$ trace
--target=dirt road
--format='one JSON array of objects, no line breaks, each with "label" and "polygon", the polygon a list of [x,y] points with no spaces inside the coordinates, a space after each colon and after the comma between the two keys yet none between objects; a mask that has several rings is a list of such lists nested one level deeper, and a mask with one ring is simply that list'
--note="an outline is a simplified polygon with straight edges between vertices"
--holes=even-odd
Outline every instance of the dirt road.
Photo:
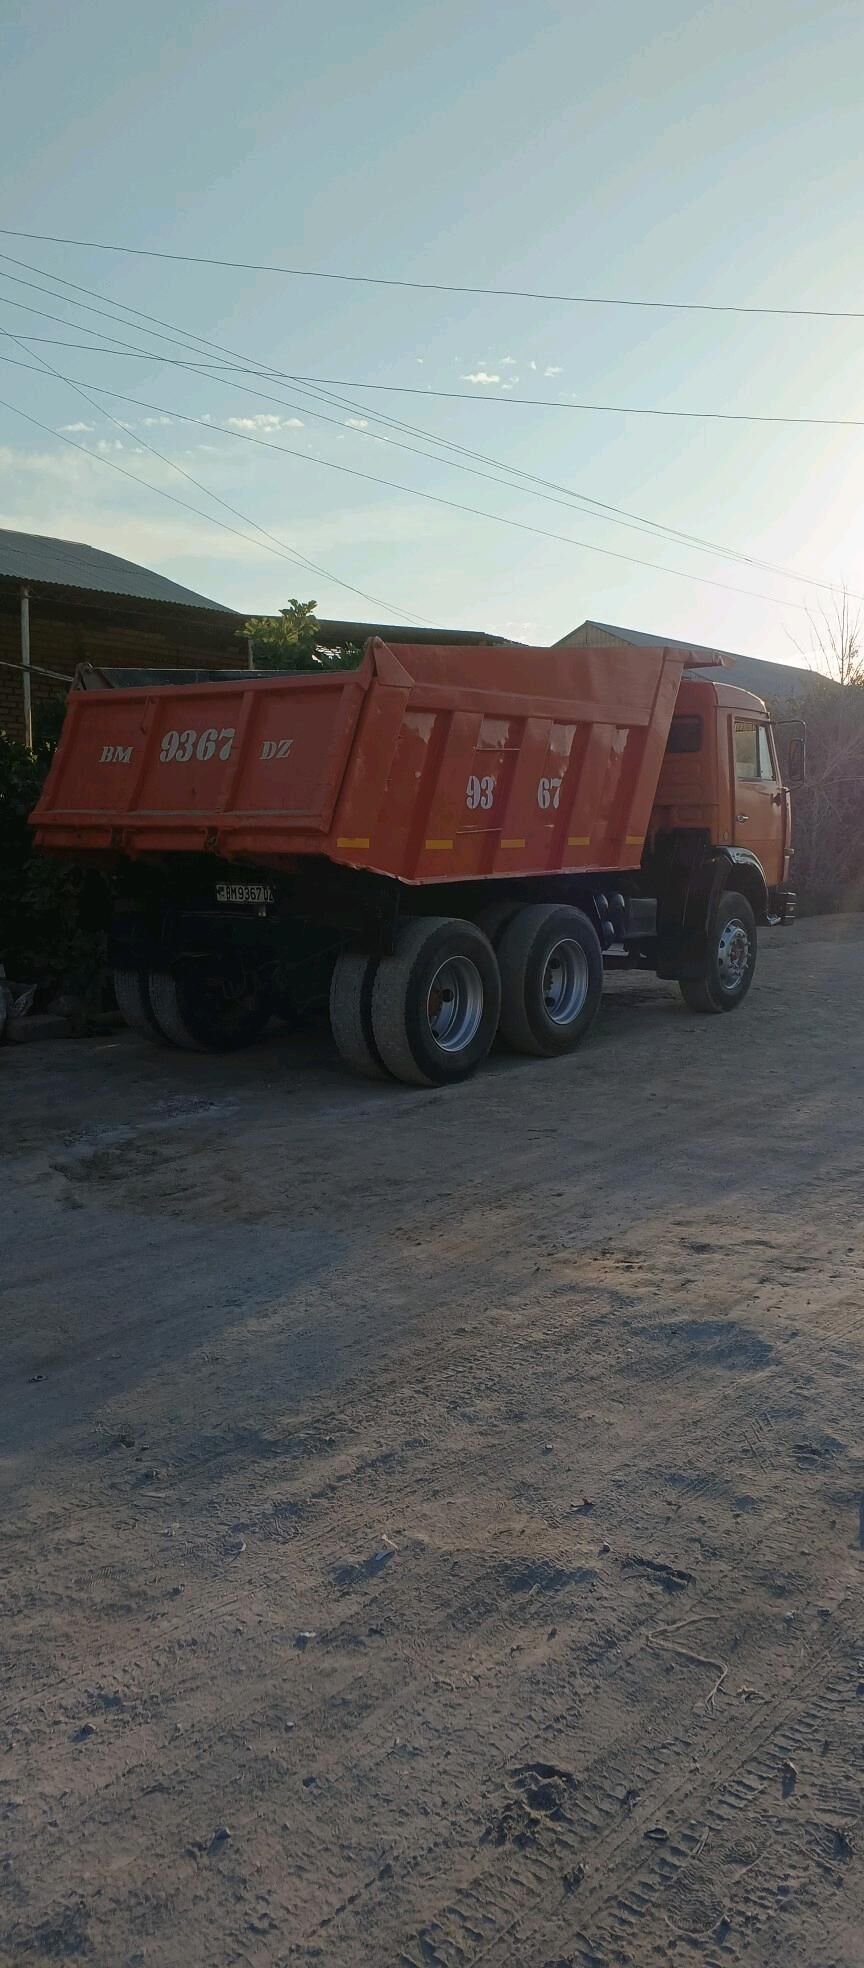
[{"label": "dirt road", "polygon": [[655,980],[618,982],[583,1053],[549,1066],[500,1058],[463,1089],[430,1094],[350,1082],[323,1040],[216,1060],[158,1051],[131,1037],[7,1049],[0,1057],[3,1117],[0,1586],[0,1962],[78,1961],[100,1967],[550,1968],[683,1963],[858,1968],[864,1959],[861,1733],[864,1716],[864,1522],[862,1153],[864,918],[766,936],[753,996],[739,1016],[700,1020]]}]

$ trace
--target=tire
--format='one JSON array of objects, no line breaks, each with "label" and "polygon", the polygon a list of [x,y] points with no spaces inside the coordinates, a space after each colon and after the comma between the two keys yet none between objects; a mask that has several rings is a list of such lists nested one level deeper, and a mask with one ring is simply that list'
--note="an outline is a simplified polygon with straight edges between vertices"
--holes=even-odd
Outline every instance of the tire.
[{"label": "tire", "polygon": [[165,1036],[155,1017],[150,998],[146,972],[137,969],[119,968],[113,971],[113,987],[118,1008],[124,1020],[129,1027],[152,1042],[165,1044]]},{"label": "tire", "polygon": [[603,964],[600,940],[590,920],[580,910],[560,904],[537,904],[521,909],[504,931],[498,949],[502,988],[501,1035],[514,1051],[538,1057],[554,1057],[571,1051],[587,1033],[599,1008],[603,984]]},{"label": "tire", "polygon": [[367,1078],[384,1079],[389,1077],[378,1050],[372,1023],[372,992],[379,960],[347,950],[340,955],[335,965],[331,982],[329,1004],[331,1031],[340,1057],[351,1070]]},{"label": "tire", "polygon": [[[747,995],[755,972],[757,956],[757,927],[753,909],[745,897],[733,891],[725,891],[721,896],[710,927],[706,970],[701,978],[679,978],[679,989],[687,1007],[702,1013],[715,1014],[736,1010]],[[741,935],[746,939],[746,953],[741,946]]]},{"label": "tire", "polygon": [[476,923],[496,951],[504,931],[521,907],[519,898],[511,896],[487,903],[476,917]]},{"label": "tire", "polygon": [[394,1077],[406,1083],[424,1086],[454,1084],[468,1077],[488,1055],[497,1030],[501,995],[498,965],[489,940],[473,923],[459,919],[427,918],[404,923],[393,954],[379,961],[372,989],[372,1020],[375,1043],[384,1065]]},{"label": "tire", "polygon": [[272,1006],[250,973],[237,966],[232,977],[230,963],[222,964],[219,959],[194,959],[178,965],[174,971],[152,971],[149,976],[148,990],[154,1016],[165,1038],[182,1049],[206,1052],[227,1052],[242,1049],[261,1035],[271,1016]]}]

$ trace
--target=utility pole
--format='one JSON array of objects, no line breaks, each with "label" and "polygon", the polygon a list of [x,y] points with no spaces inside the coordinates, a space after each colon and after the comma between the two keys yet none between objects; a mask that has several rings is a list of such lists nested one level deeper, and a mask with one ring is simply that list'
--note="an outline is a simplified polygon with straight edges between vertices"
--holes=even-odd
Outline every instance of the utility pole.
[{"label": "utility pole", "polygon": [[33,737],[30,655],[30,633],[29,588],[22,584],[20,602],[20,645],[21,653],[24,741],[26,746],[32,749]]}]

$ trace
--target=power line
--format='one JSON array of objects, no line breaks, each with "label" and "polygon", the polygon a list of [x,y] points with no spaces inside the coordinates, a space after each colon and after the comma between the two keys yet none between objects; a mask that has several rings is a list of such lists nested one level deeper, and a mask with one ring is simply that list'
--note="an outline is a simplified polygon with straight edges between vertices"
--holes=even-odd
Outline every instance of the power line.
[{"label": "power line", "polygon": [[[573,503],[593,516],[607,518],[614,524],[623,525],[719,557],[831,592],[852,592],[841,585],[804,574],[732,548],[587,495],[557,481],[553,481],[449,440],[415,425],[367,410],[365,405],[334,396],[323,390],[310,391],[307,380],[303,387],[295,377],[294,385],[304,395],[313,394],[314,401],[325,401],[356,413],[361,409],[373,423],[383,423],[389,428],[422,437],[426,441],[505,472],[523,483],[514,489],[544,488],[537,495],[557,504]],[[242,385],[243,392],[262,400],[285,403],[285,399]],[[394,442],[368,430],[359,433],[380,442]],[[306,415],[321,415],[304,405],[299,406]],[[549,497],[553,493],[564,493],[565,499]],[[418,447],[401,445],[403,449],[415,451]],[[488,478],[487,472],[473,474]]]},{"label": "power line", "polygon": [[[110,308],[91,305],[94,300],[106,299],[97,291],[70,281],[59,275],[46,274],[45,270],[0,252],[0,258],[8,264],[25,268],[55,282],[54,286],[46,287],[4,271],[2,277],[17,286],[22,286],[75,307],[84,312],[97,315],[118,325],[149,333],[158,340],[167,341],[181,348],[189,349],[190,345],[203,340],[191,331],[157,332],[171,330],[173,325],[142,310],[132,308],[121,302],[110,302]],[[63,287],[91,297],[89,302],[79,301],[66,294],[57,294],[56,283]],[[131,321],[123,321],[118,310],[138,318]],[[220,351],[220,344],[203,342],[203,346]],[[64,317],[50,315],[45,318],[63,321]],[[267,373],[272,373],[263,365],[257,365]],[[141,322],[148,324],[144,330],[140,327]],[[36,314],[42,311],[35,309],[30,310]],[[222,350],[222,354],[234,352]]]},{"label": "power line", "polygon": [[[487,458],[482,454],[451,443],[417,427],[388,417],[375,416],[368,406],[348,403],[342,406],[356,412],[359,408],[375,421],[384,422],[394,428],[405,430],[413,435],[420,435],[427,441],[451,450],[459,451],[462,456],[475,458],[482,463],[490,463],[499,470],[503,470],[522,478],[530,479],[533,483],[566,493],[568,497],[588,507],[597,507],[604,513],[616,516],[613,523],[633,524],[638,531],[647,530],[672,537],[699,550],[711,551],[724,558],[737,559],[746,564],[758,567],[786,578],[798,580],[807,585],[819,586],[830,592],[836,591],[836,584],[822,581],[815,577],[797,574],[757,558],[703,539],[698,536],[683,533],[680,529],[668,527],[661,522],[655,522],[641,515],[635,515],[605,502],[594,500],[590,496],[522,472],[520,468],[507,465],[501,461]],[[326,379],[305,378],[259,364],[256,369],[249,369],[242,373],[261,375],[268,380],[281,378],[290,381],[305,394],[311,393],[320,395],[326,384]],[[176,346],[188,349],[193,341],[208,349],[219,350],[221,345],[212,342],[207,339],[192,335],[187,331],[178,331],[186,339],[178,341],[176,332],[166,336],[157,332],[157,340],[169,339]],[[125,348],[140,359],[158,360],[168,365],[183,367],[201,373],[200,364],[181,363],[175,358],[163,356],[159,351],[151,355],[144,351],[136,350],[127,343]],[[16,276],[3,273],[1,277],[23,286],[33,288],[40,293],[55,294],[51,288],[37,287],[35,282],[19,280]],[[92,308],[83,303],[73,300],[70,304],[89,312],[97,313],[115,323],[118,318],[103,308]],[[253,391],[246,385],[241,385],[249,394],[259,396],[261,400],[276,402],[296,410],[297,405],[287,405],[284,398],[268,397],[263,392]],[[175,326],[139,310],[126,309],[129,313],[140,314],[142,320],[148,322],[158,322],[161,330]],[[516,399],[517,401],[536,402],[542,407],[555,407],[568,408],[576,406],[562,405],[548,405],[544,399]],[[76,292],[84,292],[92,295],[94,290],[83,288],[61,279],[61,285],[74,288]],[[12,302],[17,307],[26,307],[36,314],[41,314],[46,311],[32,308],[30,303]],[[11,264],[27,266],[29,271],[42,272],[42,270],[16,260]],[[440,396],[451,395],[463,399],[465,393],[434,392]],[[434,393],[416,389],[404,392],[422,396]],[[696,414],[670,411],[668,414],[674,416]],[[228,349],[224,353],[239,356],[239,352]],[[510,397],[496,398],[492,400],[513,401]],[[388,387],[381,385],[369,385],[370,388],[377,389]],[[67,302],[67,296],[53,296]],[[207,363],[207,372],[211,372],[213,365]],[[0,258],[9,261],[9,256],[0,254]],[[62,321],[63,317],[52,316],[53,319]],[[667,414],[653,411],[644,414]],[[323,400],[328,401],[334,400],[324,395]],[[153,333],[148,327],[142,332]],[[469,401],[479,400],[468,396]],[[116,338],[108,337],[111,342]]]},{"label": "power line", "polygon": [[[426,399],[488,404],[519,405],[560,412],[654,418],[688,421],[715,421],[735,424],[838,429],[863,429],[864,418],[788,415],[780,413],[755,413],[554,399],[483,390],[482,394],[379,382],[363,379],[323,378],[247,364],[208,363],[209,372],[279,377],[320,386],[414,396]],[[29,334],[21,339],[98,354],[114,354],[184,368],[197,367],[179,359],[130,347],[111,337],[103,337],[103,343],[85,343]],[[21,303],[8,302],[45,319],[62,322],[63,318]]]},{"label": "power line", "polygon": [[[555,504],[574,504],[596,516],[609,518],[611,523],[650,533],[654,537],[667,537],[696,550],[763,570],[785,579],[793,580],[831,592],[838,592],[838,584],[792,570],[638,514],[633,513],[517,467],[440,437],[435,433],[387,416],[368,411],[371,420],[418,437],[443,449],[458,452],[461,458],[471,458],[484,465],[491,465],[496,473],[504,472],[523,482],[521,488],[509,486],[509,482],[473,467],[459,464],[453,459],[443,459],[418,448],[368,430],[361,430],[358,434],[409,452],[498,483],[508,483],[508,489],[544,488],[531,495],[542,497]],[[290,403],[287,399],[241,384],[243,394],[321,419],[344,429],[344,419],[331,417],[304,404]],[[301,380],[296,376],[291,379],[303,395],[312,395],[314,400],[328,402],[355,413],[368,407],[336,398],[311,384],[311,379]],[[211,374],[210,368],[153,353],[133,349],[128,345],[129,351],[144,359],[179,367],[194,374]],[[184,414],[92,383],[98,394],[106,394],[182,420]],[[29,344],[36,337],[22,336],[15,339]],[[288,380],[288,372],[271,371],[274,375],[283,374]],[[114,353],[94,348],[93,353]],[[245,372],[258,375],[264,373],[256,370]],[[23,303],[11,303],[16,306],[30,306]],[[245,435],[234,431],[225,434]],[[562,493],[563,499],[552,495]]]},{"label": "power line", "polygon": [[[280,549],[286,558],[328,578],[364,599],[389,609],[394,605],[351,584],[344,583],[293,549],[286,549],[283,542],[209,488],[171,458],[165,455],[145,439],[138,439],[143,448],[235,517],[240,519]],[[47,359],[37,353],[37,360],[45,371],[64,382],[95,410],[105,416],[119,429],[125,428],[110,412],[104,410],[81,384],[70,378],[63,377]],[[10,338],[20,347],[26,346],[7,329],[0,329],[0,333]],[[419,617],[411,611],[401,610],[413,620],[425,623],[425,618]],[[151,486],[150,490],[161,490]]]},{"label": "power line", "polygon": [[[648,569],[671,577],[692,581],[700,585],[708,585],[729,592],[761,600],[779,608],[792,608],[799,612],[807,612],[803,604],[795,602],[783,602],[776,597],[680,569],[672,568],[647,560],[533,526],[528,522],[518,520],[482,509],[372,474],[298,451],[293,451],[273,441],[226,429],[209,419],[194,418],[183,413],[174,413],[183,421],[198,424],[211,434],[215,431],[277,451],[284,456],[290,456],[331,471],[406,494],[454,511],[476,517],[548,540]],[[75,446],[90,456],[99,456],[83,446]],[[134,474],[126,472],[125,476],[133,478],[138,484],[143,482]],[[31,416],[29,422],[38,423]],[[110,460],[102,459],[107,463],[114,463]],[[183,505],[186,501],[174,501]],[[8,409],[16,407],[5,404]],[[27,413],[17,411],[22,416]],[[51,427],[40,425],[43,429]],[[149,487],[153,491],[159,488]],[[205,514],[201,516],[214,518]]]},{"label": "power line", "polygon": [[[246,358],[242,353],[188,331],[147,312],[117,301],[109,306],[137,317],[134,322],[123,322],[114,311],[73,300],[64,294],[4,272],[2,278],[56,298],[122,326],[140,329],[139,322],[153,325],[146,330],[174,330],[156,335],[182,348],[193,344],[233,359],[231,364],[222,363],[209,365],[215,369],[239,366],[238,373],[262,375],[269,379],[308,383],[315,386],[357,389],[381,393],[404,394],[440,400],[512,404],[580,414],[600,414],[797,427],[864,429],[864,419],[784,415],[779,413],[754,413],[560,400],[498,392],[445,391],[423,387],[347,379],[311,377]],[[97,300],[106,298],[96,291],[0,252],[1,259]],[[47,314],[43,317],[64,323],[66,318]],[[145,355],[126,345],[130,354]],[[33,314],[43,314],[42,310],[31,308]],[[166,363],[177,358],[159,357]]]},{"label": "power line", "polygon": [[[760,562],[749,556],[736,554],[735,550],[725,548],[717,545],[717,543],[707,542],[698,539],[698,536],[685,536],[676,529],[663,528],[660,523],[648,520],[644,520],[641,516],[623,513],[621,510],[613,507],[606,506],[602,508],[606,513],[615,515],[615,523],[634,524],[638,530],[648,530],[652,532],[665,532],[672,536],[678,537],[684,544],[688,544],[696,546],[698,550],[711,551],[719,553],[722,557],[729,558],[740,558],[744,563],[762,567],[767,571],[774,573],[779,573],[781,578],[786,578],[801,579],[806,585],[815,585],[824,586],[828,591],[832,591],[832,584],[819,582],[812,577],[806,576],[800,577],[794,574],[790,574],[785,570],[776,569],[770,563]],[[180,332],[186,335],[186,342],[179,345],[189,347],[190,341],[200,342],[203,346],[210,348],[219,349],[220,345],[209,342],[206,338],[195,336],[191,336],[185,331]],[[284,398],[264,398],[264,392],[252,391],[248,385],[244,385],[244,390],[257,396],[261,396],[262,400],[270,400],[281,403],[282,407],[295,409],[306,406],[299,406],[286,403]],[[573,493],[570,488],[560,488],[559,486],[558,490],[563,490],[567,492],[570,499],[581,500],[584,505],[596,505],[602,507],[602,503],[588,499],[586,495]],[[432,434],[422,431],[418,432],[415,426],[393,426],[404,428],[409,430],[416,434],[421,435],[429,441],[438,444],[445,443],[448,441],[439,439]],[[470,453],[466,451],[464,455],[480,458],[483,462],[495,464],[499,469],[510,471],[515,469],[505,465],[501,465],[501,461],[493,460],[483,459],[483,454],[475,453]],[[389,481],[378,481],[376,480],[372,482],[380,482],[386,485],[391,489],[399,489],[408,492],[414,492],[414,496],[425,497],[431,497],[434,495],[425,495],[416,491],[412,488],[399,486]],[[676,570],[668,570],[682,578],[696,579],[698,577],[683,573]],[[295,387],[301,386],[301,393],[310,394],[310,389],[308,385],[298,385],[298,379],[294,378]],[[268,380],[274,375],[283,375],[288,376],[288,372],[271,371],[265,372]],[[482,515],[486,517],[491,518],[498,517],[502,523],[516,524],[516,522],[508,522],[499,515]],[[589,547],[589,543],[582,543],[590,550],[599,552],[603,549]],[[355,411],[358,407],[365,408],[365,406],[347,405],[343,407],[353,408]],[[239,352],[228,349],[224,352],[235,355]],[[393,425],[393,419],[386,418],[382,420]],[[147,316],[142,318],[149,320],[156,320],[159,318]],[[164,322],[160,322],[160,327],[167,327],[170,325]],[[23,285],[33,286],[34,283],[24,281]],[[650,566],[656,566],[659,564],[647,562],[645,565]],[[448,448],[458,449],[462,450],[462,447],[448,446]],[[278,446],[270,447],[284,450],[284,447]],[[81,304],[75,301],[72,304],[79,307]],[[201,483],[193,479],[192,482],[197,485]],[[347,467],[342,467],[346,472],[351,470]],[[40,269],[36,269],[30,268],[31,271],[40,271]],[[325,461],[319,459],[319,463],[324,464]],[[535,482],[542,484],[545,482],[539,480]],[[771,598],[763,596],[758,598],[767,599]],[[3,276],[5,277],[14,279],[14,276]],[[50,291],[50,290],[41,289],[36,291]],[[419,455],[429,456],[425,452]],[[174,340],[176,338],[171,335],[170,339]],[[63,285],[71,284],[64,281]],[[81,290],[83,291],[92,292],[92,290]],[[484,473],[477,475],[488,476]],[[228,510],[234,510],[233,508],[227,507]],[[208,489],[205,487],[203,488],[207,493]],[[728,585],[720,583],[715,585]],[[515,468],[517,474],[519,468]],[[493,482],[501,482],[499,479]],[[116,317],[107,317],[109,318],[116,319]],[[295,453],[292,455],[303,455]],[[98,312],[105,312],[103,309]],[[612,550],[605,550],[611,553]],[[322,414],[313,412],[312,414]],[[405,447],[413,449],[415,447]],[[354,475],[361,476],[361,474],[355,474]],[[312,385],[313,389],[317,386]],[[744,592],[753,592],[751,591],[741,591]],[[0,256],[4,258],[9,256]],[[156,454],[161,457],[162,454]],[[59,298],[67,298],[63,296]],[[160,335],[159,339],[163,339]],[[334,466],[330,468],[338,468]],[[306,414],[309,414],[308,409]],[[365,475],[368,477],[372,475]]]},{"label": "power line", "polygon": [[257,539],[161,487],[157,487],[101,453],[94,451],[5,399],[0,398],[0,406],[50,436],[60,440],[92,460],[104,464],[135,484],[161,497],[255,546],[295,565],[302,566],[354,594],[396,613],[409,614],[411,619],[430,627],[425,618],[419,617],[389,601],[345,582],[327,569],[279,543],[269,546],[266,541],[277,537],[270,535]]},{"label": "power line", "polygon": [[[839,429],[864,429],[864,418],[789,415],[781,413],[756,413],[584,401],[519,395],[483,389],[483,393],[375,382],[365,379],[325,378],[281,370],[261,364],[221,362],[209,362],[206,369],[218,378],[221,374],[256,375],[318,386],[413,396],[428,400],[527,406],[550,411],[692,421],[713,421],[745,425]],[[201,368],[204,363],[194,364],[153,351],[136,349],[114,337],[103,335],[101,343],[85,343],[61,338],[28,334],[21,339],[97,354],[110,354],[183,368]],[[70,326],[78,325],[62,317],[3,296],[9,304],[39,317]]]},{"label": "power line", "polygon": [[375,383],[367,381],[293,376],[292,380],[301,380],[327,387],[340,387],[464,402],[516,404],[550,410],[581,413],[752,424],[864,429],[864,418],[858,419],[786,416],[781,414],[714,411],[619,404],[555,400],[484,391],[482,396],[469,392],[428,389],[405,385]]},{"label": "power line", "polygon": [[126,256],[290,277],[404,290],[596,307],[761,317],[864,321],[864,310],[858,310],[685,301],[569,293],[446,282],[425,281],[234,260],[215,256],[193,255],[0,227],[0,236],[56,244]]},{"label": "power line", "polygon": [[[207,338],[196,335],[189,331],[181,330],[180,334],[184,336],[184,341],[178,345],[189,347],[191,343],[196,343],[201,347],[242,359],[240,352],[211,341]],[[661,564],[650,562],[642,562],[631,556],[614,555],[613,550],[591,546],[590,543],[573,542],[571,536],[558,536],[549,534],[549,538],[559,538],[569,544],[581,545],[588,550],[600,553],[604,553],[612,557],[629,559],[635,564],[644,565],[650,568],[658,568]],[[811,577],[806,576],[788,575],[785,571],[777,570],[772,567],[770,563],[760,563],[745,555],[737,556],[748,564],[761,565],[768,571],[781,573],[781,578],[801,579],[807,584],[824,586],[832,592],[832,584],[817,582]],[[121,304],[125,312],[136,315],[143,321],[155,323],[161,329],[174,329],[175,324],[170,324],[161,318],[150,315],[141,310],[126,308],[125,304]],[[751,595],[752,597],[774,602],[774,605],[786,605],[800,608],[800,604],[793,603],[785,604],[778,603],[775,598],[762,595],[752,591],[732,588],[731,584],[708,581],[710,585],[729,588],[730,591],[738,592]],[[434,500],[436,495],[422,493],[412,488],[403,486],[395,482],[384,480],[372,479],[372,482],[380,483],[391,489],[395,489],[410,493],[418,497]],[[267,370],[262,366],[255,373],[268,380],[281,377],[294,382],[296,388],[300,379],[291,377],[290,372],[281,372],[273,369]],[[500,523],[515,526],[522,523],[506,519],[500,515],[483,513],[478,509],[456,506],[457,510],[476,511],[477,515],[493,520],[497,519]],[[732,557],[735,550],[716,547],[716,543],[707,543],[696,540],[696,536],[691,536],[691,542],[684,542],[696,544],[701,548],[706,547],[710,550],[716,550],[726,557]],[[76,292],[81,292],[93,295],[94,291],[80,286],[76,283],[69,282],[59,276],[61,286],[68,286]],[[664,570],[660,570],[671,573],[674,577],[697,580],[701,577],[679,570],[670,569]],[[333,469],[340,469],[352,476],[371,478],[370,474],[353,473],[350,467],[338,467],[331,464],[326,468]],[[13,264],[26,266],[28,271],[44,274],[44,270],[19,261],[12,261]],[[644,530],[646,523],[649,528],[660,530],[660,523],[640,521],[640,530]],[[314,384],[309,385],[309,378],[306,385],[300,385],[303,393],[308,393],[308,386],[315,388],[319,386]],[[432,442],[441,443],[442,441],[427,433],[419,433],[430,438]],[[168,335],[167,339],[176,341],[176,330]],[[624,515],[619,513],[620,517],[632,520],[637,518],[633,515]],[[585,500],[585,495],[571,494],[572,498]],[[88,308],[87,312],[99,312],[105,314],[105,310]],[[284,399],[272,399],[282,402],[284,407],[296,408],[284,403]],[[76,301],[72,301],[72,305],[79,307],[85,305]],[[33,287],[34,283],[29,282],[17,283]],[[674,534],[678,529],[661,529]],[[0,257],[8,261],[11,257],[7,255],[0,255]],[[270,448],[280,449],[284,451],[285,447],[279,446],[274,446]],[[108,315],[107,318],[116,321],[116,316]],[[327,463],[323,460],[316,460],[323,466]],[[39,291],[51,293],[51,289],[43,289]],[[612,512],[619,512],[619,509],[607,508]],[[501,468],[507,470],[513,469],[505,465]],[[527,528],[525,529],[537,532],[542,530]],[[300,456],[305,455],[298,452],[291,455]],[[252,394],[262,394],[264,393],[248,391]],[[13,280],[15,276],[3,276]],[[355,408],[363,408],[367,406],[351,406]],[[437,503],[449,503],[438,499]],[[424,395],[424,391],[418,391],[417,394]],[[166,339],[162,334],[157,339]],[[482,454],[468,454],[476,456],[482,456]],[[66,299],[65,295],[56,298]],[[95,296],[104,300],[104,296]],[[485,462],[501,462],[487,460]],[[448,502],[452,505],[456,502]],[[391,422],[388,418],[386,421]]]},{"label": "power line", "polygon": [[[293,404],[283,397],[252,389],[247,386],[242,393],[294,411],[302,410],[304,417],[322,421],[342,431],[346,428],[353,428],[353,433],[437,464],[442,464],[512,490],[521,491],[550,503],[587,512],[591,517],[605,519],[610,523],[648,534],[653,538],[669,539],[710,555],[756,567],[785,579],[795,580],[834,592],[835,584],[789,570],[640,516],[579,493],[499,460],[491,459],[411,426],[383,419],[393,427],[424,436],[431,442],[494,466],[493,471],[484,471],[453,458],[444,457],[372,430],[359,430],[345,423],[344,416],[332,416],[306,404]],[[197,418],[176,408],[155,403],[103,385],[89,384],[98,396],[108,396],[125,403],[154,412],[166,420],[195,423],[208,430],[282,451],[288,456],[304,455],[228,425],[214,423],[211,417]],[[40,372],[7,356],[0,356],[1,360],[35,374]],[[54,370],[56,377],[73,385],[77,381]],[[338,403],[338,399],[322,396],[313,400]],[[201,485],[191,474],[184,473],[194,485]],[[148,446],[155,455],[163,460],[165,455]],[[28,341],[26,337],[13,337],[18,342]],[[501,472],[512,474],[509,478],[500,477]],[[0,328],[0,334],[8,335],[10,331]],[[350,402],[340,408],[351,408]]]}]

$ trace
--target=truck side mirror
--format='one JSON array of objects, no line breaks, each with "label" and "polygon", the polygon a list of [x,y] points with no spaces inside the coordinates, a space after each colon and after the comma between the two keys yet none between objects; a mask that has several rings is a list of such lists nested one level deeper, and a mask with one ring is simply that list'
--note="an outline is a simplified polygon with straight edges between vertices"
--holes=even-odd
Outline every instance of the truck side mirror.
[{"label": "truck side mirror", "polygon": [[[778,757],[783,763],[783,782],[789,788],[803,785],[806,777],[806,724],[800,719],[772,720]],[[778,743],[781,731],[785,737],[783,746]]]},{"label": "truck side mirror", "polygon": [[805,752],[805,740],[803,736],[793,736],[788,744],[786,783],[790,788],[804,784],[806,759]]}]

